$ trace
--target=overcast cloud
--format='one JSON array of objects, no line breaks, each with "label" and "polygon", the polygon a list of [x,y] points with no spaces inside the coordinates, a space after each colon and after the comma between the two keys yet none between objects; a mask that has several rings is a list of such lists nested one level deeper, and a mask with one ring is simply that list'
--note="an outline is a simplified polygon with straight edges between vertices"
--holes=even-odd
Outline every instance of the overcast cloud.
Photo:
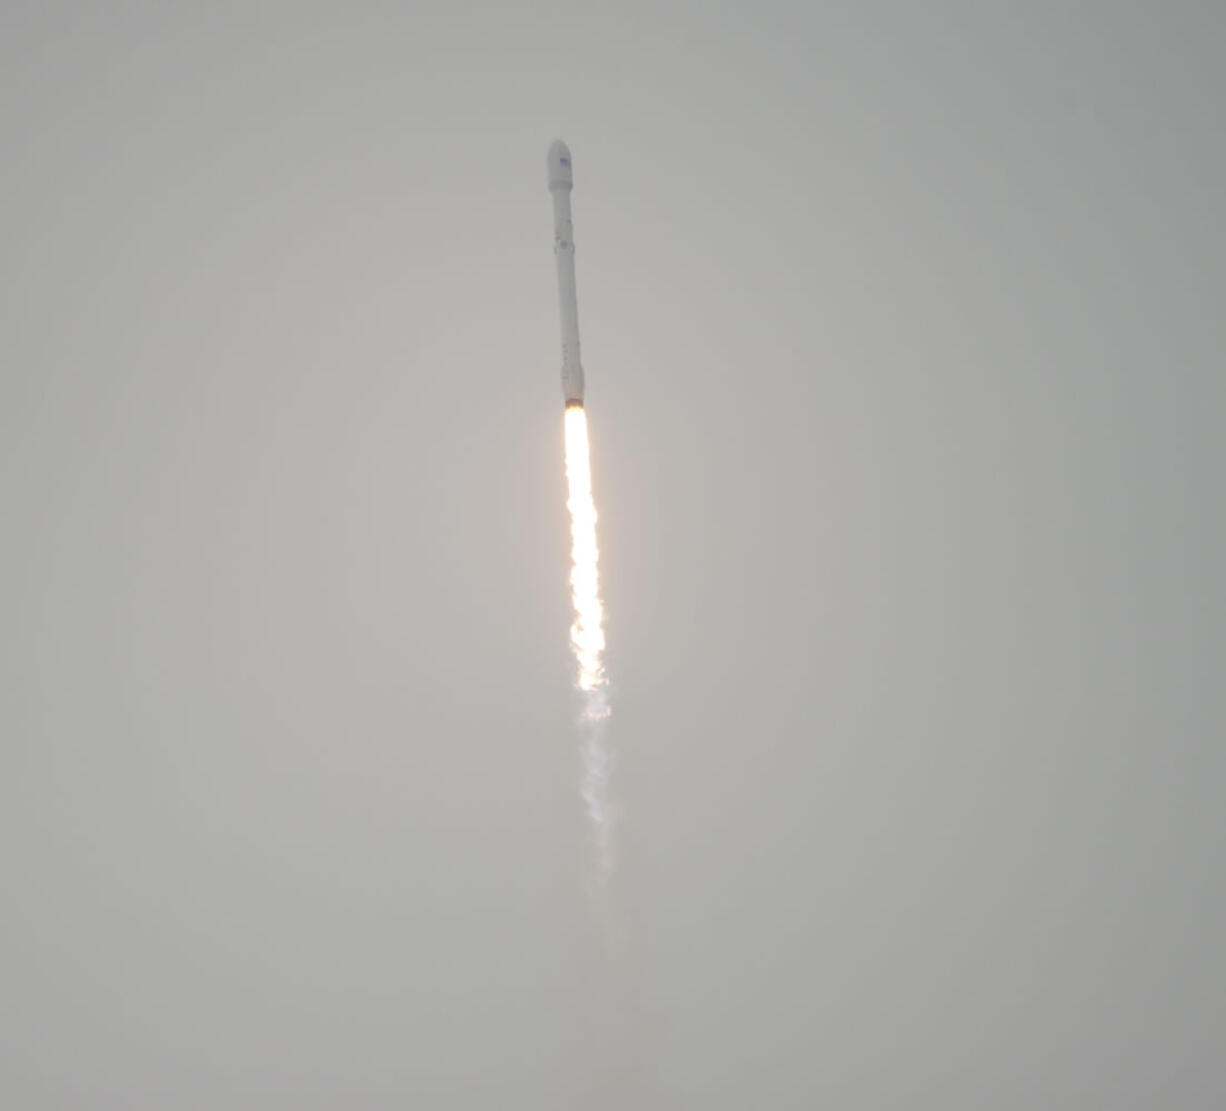
[{"label": "overcast cloud", "polygon": [[[314,1108],[959,1109],[1210,1108],[1226,1104],[1226,891],[1224,887],[1226,336],[1226,19],[1213,3],[489,4],[6,4],[0,14],[0,944],[0,1105],[16,1109]],[[571,675],[557,309],[545,151],[556,136],[571,144],[579,290],[622,806],[619,888],[630,948],[615,965],[602,957],[583,897],[584,833]]]}]

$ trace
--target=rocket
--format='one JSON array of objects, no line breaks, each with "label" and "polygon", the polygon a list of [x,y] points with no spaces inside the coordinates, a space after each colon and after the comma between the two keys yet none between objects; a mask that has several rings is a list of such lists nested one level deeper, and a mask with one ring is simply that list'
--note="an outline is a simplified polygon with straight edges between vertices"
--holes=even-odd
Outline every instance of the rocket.
[{"label": "rocket", "polygon": [[562,348],[562,386],[566,408],[582,408],[584,399],[584,376],[580,361],[574,258],[573,225],[571,216],[570,195],[574,185],[570,150],[561,140],[556,140],[550,147],[547,160],[549,189],[552,195],[554,216],[555,251],[558,279]]}]

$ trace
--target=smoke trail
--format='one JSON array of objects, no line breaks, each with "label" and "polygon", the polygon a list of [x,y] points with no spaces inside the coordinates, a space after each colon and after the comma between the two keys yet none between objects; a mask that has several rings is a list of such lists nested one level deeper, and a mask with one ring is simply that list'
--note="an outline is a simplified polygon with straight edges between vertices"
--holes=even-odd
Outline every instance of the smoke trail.
[{"label": "smoke trail", "polygon": [[597,516],[592,494],[589,445],[585,410],[578,406],[569,406],[565,412],[565,453],[572,540],[571,586],[574,615],[570,636],[577,667],[576,682],[582,701],[580,724],[582,732],[582,796],[591,828],[595,852],[595,872],[590,893],[596,902],[603,902],[613,867],[613,830],[615,818],[609,796],[610,754],[604,739],[605,726],[611,712],[602,657],[604,648],[603,609],[599,594],[598,549],[596,535]]}]

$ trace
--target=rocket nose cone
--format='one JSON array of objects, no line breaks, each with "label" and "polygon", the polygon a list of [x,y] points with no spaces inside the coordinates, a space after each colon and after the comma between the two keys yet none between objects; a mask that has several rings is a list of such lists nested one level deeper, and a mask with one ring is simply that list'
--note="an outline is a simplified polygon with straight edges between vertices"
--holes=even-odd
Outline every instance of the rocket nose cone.
[{"label": "rocket nose cone", "polygon": [[557,187],[568,188],[573,187],[573,176],[570,151],[564,142],[556,139],[549,149],[547,161],[549,189],[553,189]]}]

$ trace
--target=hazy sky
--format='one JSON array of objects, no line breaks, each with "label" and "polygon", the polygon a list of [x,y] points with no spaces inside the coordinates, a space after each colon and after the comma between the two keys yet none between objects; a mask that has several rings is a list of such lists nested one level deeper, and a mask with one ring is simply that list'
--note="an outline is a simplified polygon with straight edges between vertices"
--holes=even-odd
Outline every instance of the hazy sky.
[{"label": "hazy sky", "polygon": [[[511,1108],[533,1109],[1212,1108],[1226,1103],[1226,813],[1226,370],[1226,17],[1220,3],[428,4],[5,4],[0,11],[0,971],[0,1105],[20,1109]],[[571,144],[580,314],[601,533],[622,825],[620,894],[631,946],[615,967],[601,956],[582,893],[585,852],[571,678],[557,305],[545,152],[555,136]]]}]

